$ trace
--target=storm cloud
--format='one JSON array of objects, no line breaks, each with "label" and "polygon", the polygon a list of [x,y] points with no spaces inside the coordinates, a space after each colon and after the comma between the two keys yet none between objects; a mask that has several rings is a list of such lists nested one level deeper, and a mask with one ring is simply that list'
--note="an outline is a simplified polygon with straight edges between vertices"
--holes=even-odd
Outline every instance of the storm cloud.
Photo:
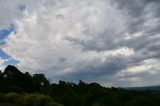
[{"label": "storm cloud", "polygon": [[[72,0],[38,0],[22,0],[9,1],[0,0],[0,13],[2,13],[0,23],[2,23],[0,27],[3,28],[9,25],[13,24],[15,28],[15,31],[10,33],[4,40],[5,44],[3,44],[1,49],[15,60],[19,61],[16,66],[24,71],[28,71],[32,73],[40,72],[41,73],[45,73],[52,81],[56,81],[60,79],[67,80],[75,82],[82,79],[89,82],[96,81],[106,86],[130,86],[151,85],[151,83],[155,84],[159,84],[158,80],[160,75],[159,73],[160,43],[160,1],[158,0],[84,0],[78,1]],[[136,70],[140,70],[140,72],[135,74]],[[151,78],[155,73],[157,77]],[[143,67],[150,66],[147,68]]]}]

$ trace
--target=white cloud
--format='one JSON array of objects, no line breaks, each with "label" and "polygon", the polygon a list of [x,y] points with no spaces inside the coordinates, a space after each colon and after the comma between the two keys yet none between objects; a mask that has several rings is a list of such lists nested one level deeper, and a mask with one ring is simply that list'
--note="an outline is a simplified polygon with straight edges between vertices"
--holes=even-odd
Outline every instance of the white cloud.
[{"label": "white cloud", "polygon": [[3,70],[4,68],[4,66],[5,60],[0,57],[0,70]]},{"label": "white cloud", "polygon": [[[44,73],[52,79],[53,81],[63,77],[65,78],[70,77],[73,81],[75,77],[82,78],[85,76],[86,80],[98,81],[104,85],[123,85],[125,82],[130,85],[142,84],[142,81],[147,83],[147,78],[141,79],[142,76],[137,76],[137,72],[139,74],[144,72],[148,72],[150,68],[154,64],[148,63],[150,67],[146,69],[144,61],[157,56],[158,51],[152,48],[153,46],[160,44],[158,36],[156,37],[148,37],[147,33],[151,28],[145,28],[148,26],[154,21],[154,27],[156,27],[157,21],[152,20],[151,12],[148,10],[149,6],[145,8],[146,15],[142,14],[140,19],[138,15],[140,11],[132,11],[138,6],[140,10],[140,5],[135,5],[138,2],[129,2],[127,5],[121,4],[123,8],[118,7],[108,0],[37,0],[20,0],[10,1],[0,0],[0,13],[4,14],[1,16],[0,27],[4,27],[9,24],[14,23],[16,32],[11,33],[5,40],[6,44],[2,46],[2,49],[13,58],[19,61],[18,66],[22,71],[28,71],[32,73]],[[141,20],[146,24],[137,24]],[[117,78],[128,79],[127,81],[121,80]],[[130,8],[127,6],[132,4],[135,4]],[[20,6],[24,6],[22,11]],[[109,84],[105,84],[107,79]],[[128,75],[132,76],[129,78],[126,76]],[[2,2],[5,3],[2,7]],[[135,14],[130,14],[131,11]],[[145,21],[141,19],[146,19]],[[125,76],[120,76],[122,74]]]},{"label": "white cloud", "polygon": [[160,73],[160,65],[158,60],[149,59],[144,61],[140,64],[136,66],[130,67],[129,67],[125,70],[120,71],[113,76],[108,80],[111,80],[113,85],[118,86],[146,86],[155,85],[159,85],[159,83],[160,77],[159,79]]},{"label": "white cloud", "polygon": [[[29,4],[26,4],[28,8],[27,13],[20,19],[16,19],[15,23],[16,27],[16,33],[11,33],[9,37],[5,40],[7,43],[3,50],[20,62],[18,66],[23,70],[26,69],[25,71],[41,71],[49,75],[53,72],[53,76],[61,74],[67,69],[74,67],[77,62],[81,61],[84,55],[87,54],[86,60],[93,56],[91,54],[81,52],[81,47],[74,45],[64,38],[68,36],[80,39],[89,39],[93,36],[98,36],[99,33],[103,33],[107,29],[113,28],[116,30],[121,30],[117,27],[123,26],[121,20],[118,18],[113,19],[112,17],[119,16],[118,10],[116,10],[110,5],[108,1],[104,0],[99,1],[97,0],[77,1],[71,0],[65,1],[54,1],[54,5],[50,5],[47,1],[41,1],[37,7],[33,7]],[[118,24],[116,25],[113,24]]]}]

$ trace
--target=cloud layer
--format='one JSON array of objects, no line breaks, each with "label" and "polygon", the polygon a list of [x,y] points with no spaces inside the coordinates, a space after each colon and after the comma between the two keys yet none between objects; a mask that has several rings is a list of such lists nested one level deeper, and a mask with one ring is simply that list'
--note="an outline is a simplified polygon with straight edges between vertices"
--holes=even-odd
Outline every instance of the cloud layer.
[{"label": "cloud layer", "polygon": [[[159,31],[160,25],[159,11],[160,3],[158,0],[120,0],[82,0],[78,1],[72,0],[41,0],[37,2],[36,0],[26,0],[22,1],[18,0],[5,2],[1,0],[6,5],[1,7],[4,11],[0,11],[0,13],[3,13],[2,22],[3,27],[9,24],[14,24],[16,32],[12,32],[5,40],[6,44],[4,44],[2,50],[8,54],[14,59],[19,61],[18,66],[21,70],[28,71],[32,73],[41,72],[46,74],[51,80],[55,81],[62,79],[75,82],[81,79],[85,80],[89,82],[96,81],[107,86],[135,86],[155,84],[159,84],[159,70],[160,44],[160,35]],[[10,10],[10,14],[6,12]],[[10,17],[8,19],[4,17]],[[147,69],[146,66],[150,66]],[[152,76],[156,75],[156,77]]]}]

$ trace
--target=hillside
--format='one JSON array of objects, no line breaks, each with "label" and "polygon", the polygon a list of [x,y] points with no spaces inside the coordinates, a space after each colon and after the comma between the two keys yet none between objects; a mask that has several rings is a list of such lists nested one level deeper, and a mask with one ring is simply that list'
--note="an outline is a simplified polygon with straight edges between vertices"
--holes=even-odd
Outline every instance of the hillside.
[{"label": "hillside", "polygon": [[144,87],[133,87],[123,88],[129,90],[142,91],[155,91],[160,92],[160,86],[148,86]]}]

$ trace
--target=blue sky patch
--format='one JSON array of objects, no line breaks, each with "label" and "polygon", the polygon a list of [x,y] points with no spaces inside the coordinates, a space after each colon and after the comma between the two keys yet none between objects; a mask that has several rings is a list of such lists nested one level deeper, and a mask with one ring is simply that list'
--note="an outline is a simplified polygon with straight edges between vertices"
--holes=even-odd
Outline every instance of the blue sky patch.
[{"label": "blue sky patch", "polygon": [[0,41],[4,40],[10,33],[14,31],[15,33],[15,28],[13,24],[11,24],[8,28],[4,29],[0,29]]},{"label": "blue sky patch", "polygon": [[2,59],[6,59],[11,58],[10,56],[5,53],[5,52],[0,49],[0,56]]},{"label": "blue sky patch", "polygon": [[4,62],[6,63],[2,64],[6,66],[10,64],[11,65],[15,65],[20,62],[14,59],[10,56],[5,53],[5,52],[0,49],[0,57],[3,59],[8,60]]},{"label": "blue sky patch", "polygon": [[[6,44],[5,43],[4,39],[12,32],[15,32],[15,28],[13,24],[11,24],[8,28],[4,29],[0,29],[0,45]],[[18,63],[19,62],[11,58],[11,56],[10,56],[4,52],[4,51],[0,49],[0,57],[3,59],[8,59],[8,61],[5,61],[4,65],[8,65],[9,64],[14,65]]]}]

